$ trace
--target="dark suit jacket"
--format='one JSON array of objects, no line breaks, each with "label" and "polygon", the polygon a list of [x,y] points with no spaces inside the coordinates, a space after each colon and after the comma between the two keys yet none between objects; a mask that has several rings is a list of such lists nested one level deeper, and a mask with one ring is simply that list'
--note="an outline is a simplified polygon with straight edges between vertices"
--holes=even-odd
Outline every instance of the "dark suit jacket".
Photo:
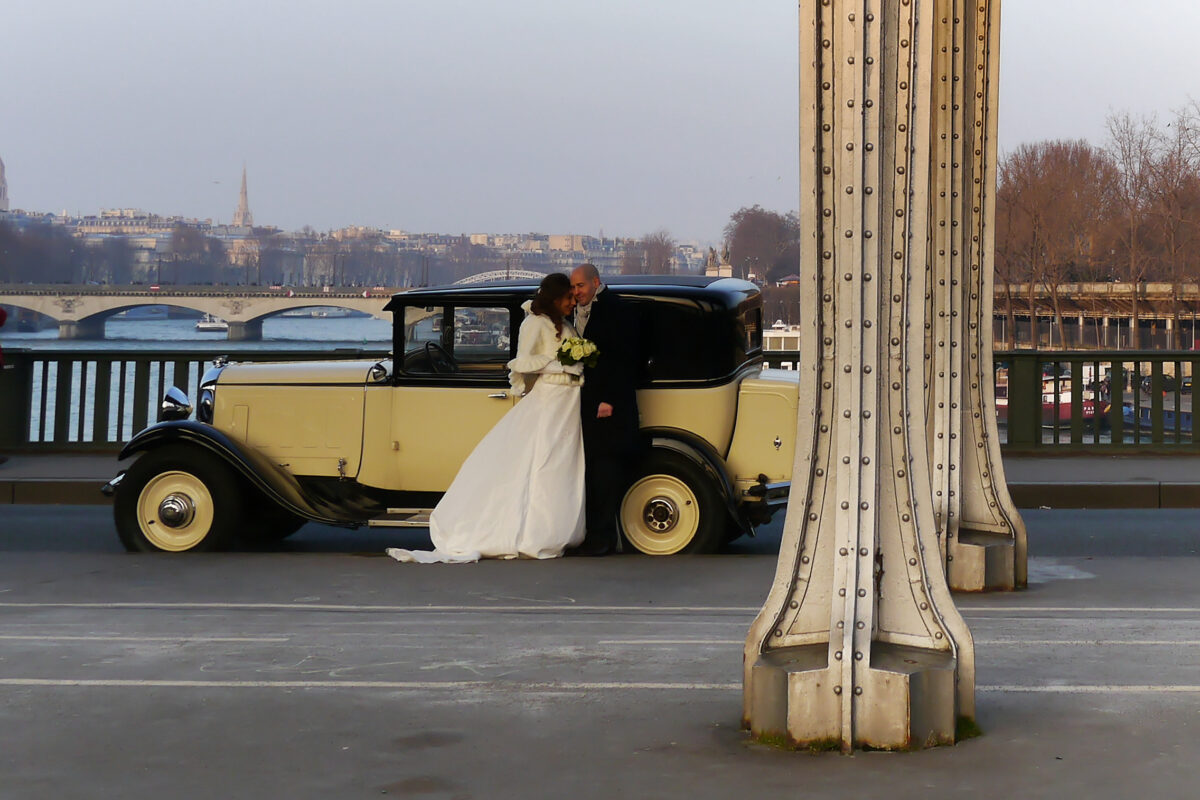
[{"label": "dark suit jacket", "polygon": [[[594,455],[629,456],[637,451],[639,445],[636,389],[640,370],[641,328],[638,318],[626,301],[607,288],[594,298],[585,332],[580,335],[595,343],[599,351],[597,366],[584,370],[584,383],[581,390],[581,418],[586,454]],[[614,409],[612,417],[597,420],[596,413],[600,402],[608,402]]]}]

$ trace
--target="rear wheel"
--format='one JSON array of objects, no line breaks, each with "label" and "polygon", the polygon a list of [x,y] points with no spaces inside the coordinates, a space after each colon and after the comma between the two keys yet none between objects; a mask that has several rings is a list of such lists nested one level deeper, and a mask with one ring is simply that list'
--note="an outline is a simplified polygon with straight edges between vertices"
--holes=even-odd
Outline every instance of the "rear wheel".
[{"label": "rear wheel", "polygon": [[625,494],[620,509],[620,522],[626,541],[640,552],[651,555],[715,552],[724,541],[727,514],[718,491],[704,470],[682,455],[670,451],[654,450],[642,461],[635,479]]},{"label": "rear wheel", "polygon": [[175,446],[145,453],[127,471],[114,497],[114,517],[119,537],[126,549],[132,552],[182,552],[220,549],[230,542],[238,524],[243,505],[241,487],[229,468],[214,456],[200,449],[183,446]]}]

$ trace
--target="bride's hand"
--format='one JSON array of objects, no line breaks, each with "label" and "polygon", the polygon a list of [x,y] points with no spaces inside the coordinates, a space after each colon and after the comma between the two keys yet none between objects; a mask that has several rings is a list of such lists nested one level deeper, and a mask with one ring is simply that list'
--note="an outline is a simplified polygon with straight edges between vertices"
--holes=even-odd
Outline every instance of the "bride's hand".
[{"label": "bride's hand", "polygon": [[563,367],[563,371],[570,374],[578,376],[583,374],[584,366],[582,363],[578,362],[577,363]]}]

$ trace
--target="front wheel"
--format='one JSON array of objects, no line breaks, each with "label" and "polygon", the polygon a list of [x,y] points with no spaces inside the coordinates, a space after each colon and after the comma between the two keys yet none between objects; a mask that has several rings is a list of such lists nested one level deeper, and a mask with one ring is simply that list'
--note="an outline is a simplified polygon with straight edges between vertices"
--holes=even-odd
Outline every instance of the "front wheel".
[{"label": "front wheel", "polygon": [[723,542],[727,515],[718,491],[704,470],[682,455],[670,451],[654,450],[640,464],[636,478],[625,494],[620,507],[619,518],[626,541],[637,550],[648,555],[665,555],[715,552]]},{"label": "front wheel", "polygon": [[127,470],[114,499],[114,517],[119,537],[126,549],[132,552],[175,552],[215,550],[226,546],[233,537],[242,510],[241,487],[226,465],[213,456],[201,450],[187,447],[170,447],[144,454]]}]

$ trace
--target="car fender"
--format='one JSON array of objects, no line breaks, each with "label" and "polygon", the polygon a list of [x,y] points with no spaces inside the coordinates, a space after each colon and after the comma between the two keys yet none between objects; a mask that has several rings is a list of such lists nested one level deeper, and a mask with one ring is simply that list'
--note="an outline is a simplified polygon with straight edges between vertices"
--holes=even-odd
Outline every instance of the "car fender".
[{"label": "car fender", "polygon": [[695,434],[679,429],[642,429],[650,448],[669,450],[685,457],[701,468],[711,479],[721,496],[731,520],[746,534],[752,534],[752,529],[738,509],[734,487],[723,459],[709,443]]},{"label": "car fender", "polygon": [[245,446],[218,430],[206,424],[192,420],[163,421],[141,431],[123,447],[118,459],[123,460],[135,454],[171,444],[181,443],[201,448],[215,455],[227,464],[240,476],[281,507],[292,513],[310,520],[334,524],[346,524],[342,520],[318,510],[307,500],[295,477],[253,448]]}]

